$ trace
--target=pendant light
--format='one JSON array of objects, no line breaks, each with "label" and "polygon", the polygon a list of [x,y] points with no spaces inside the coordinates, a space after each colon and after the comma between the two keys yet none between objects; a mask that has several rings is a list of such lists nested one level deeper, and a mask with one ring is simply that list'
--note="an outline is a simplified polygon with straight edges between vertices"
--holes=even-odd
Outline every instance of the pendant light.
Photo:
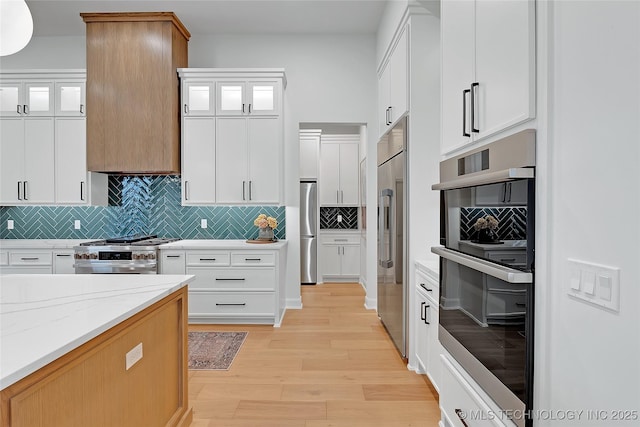
[{"label": "pendant light", "polygon": [[29,42],[32,36],[33,30],[33,20],[29,8],[24,0],[0,0],[0,56],[5,56],[13,54],[24,48]]}]

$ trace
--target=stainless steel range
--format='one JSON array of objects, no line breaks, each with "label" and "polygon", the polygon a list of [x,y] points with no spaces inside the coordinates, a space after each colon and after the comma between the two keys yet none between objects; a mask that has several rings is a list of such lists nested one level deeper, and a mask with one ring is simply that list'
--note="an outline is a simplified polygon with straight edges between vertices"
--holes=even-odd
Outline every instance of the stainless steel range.
[{"label": "stainless steel range", "polygon": [[155,235],[137,235],[86,242],[74,247],[74,255],[75,261],[74,266],[76,274],[157,274],[158,245],[178,240],[174,238],[159,238]]}]

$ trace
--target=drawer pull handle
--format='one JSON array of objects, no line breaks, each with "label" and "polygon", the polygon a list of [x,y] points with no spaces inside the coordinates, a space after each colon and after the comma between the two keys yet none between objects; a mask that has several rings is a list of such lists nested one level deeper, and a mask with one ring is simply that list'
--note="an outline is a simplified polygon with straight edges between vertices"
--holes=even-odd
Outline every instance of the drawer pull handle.
[{"label": "drawer pull handle", "polygon": [[465,421],[466,416],[464,412],[460,409],[457,409],[457,407],[454,411],[462,423],[464,427],[468,427],[468,425]]},{"label": "drawer pull handle", "polygon": [[348,242],[348,239],[334,239],[335,242]]},{"label": "drawer pull handle", "polygon": [[216,261],[216,258],[200,258],[200,261]]},{"label": "drawer pull handle", "polygon": [[424,283],[420,283],[420,286],[424,289],[429,292],[431,292],[434,290],[432,289],[427,288],[425,284]]},{"label": "drawer pull handle", "polygon": [[244,306],[247,304],[245,303],[216,303],[216,306]]},{"label": "drawer pull handle", "polygon": [[503,262],[514,262],[517,260],[514,258],[501,258],[500,261]]},{"label": "drawer pull handle", "polygon": [[245,258],[245,261],[261,261],[261,258]]},{"label": "drawer pull handle", "polygon": [[39,260],[39,257],[21,257],[21,260],[26,261],[34,261]]},{"label": "drawer pull handle", "polygon": [[167,255],[166,258],[180,258],[180,255]]},{"label": "drawer pull handle", "polygon": [[245,278],[217,278],[214,280],[219,281],[245,281]]},{"label": "drawer pull handle", "polygon": [[57,257],[71,257],[71,254],[56,254]]},{"label": "drawer pull handle", "polygon": [[526,307],[526,303],[516,303],[515,305],[519,307]]}]

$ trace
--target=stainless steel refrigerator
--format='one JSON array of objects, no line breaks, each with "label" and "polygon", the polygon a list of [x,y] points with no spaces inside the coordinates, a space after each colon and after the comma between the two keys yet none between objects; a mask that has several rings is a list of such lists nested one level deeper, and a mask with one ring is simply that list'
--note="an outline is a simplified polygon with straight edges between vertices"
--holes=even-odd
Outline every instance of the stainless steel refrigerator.
[{"label": "stainless steel refrigerator", "polygon": [[405,193],[406,171],[406,118],[404,118],[379,141],[377,148],[378,179],[377,184],[378,214],[378,240],[377,297],[378,315],[402,357],[407,356],[408,309],[407,305],[406,254],[406,204]]},{"label": "stainless steel refrigerator", "polygon": [[315,284],[317,281],[317,213],[318,208],[317,201],[317,183],[303,181],[300,185],[300,256],[301,284]]}]

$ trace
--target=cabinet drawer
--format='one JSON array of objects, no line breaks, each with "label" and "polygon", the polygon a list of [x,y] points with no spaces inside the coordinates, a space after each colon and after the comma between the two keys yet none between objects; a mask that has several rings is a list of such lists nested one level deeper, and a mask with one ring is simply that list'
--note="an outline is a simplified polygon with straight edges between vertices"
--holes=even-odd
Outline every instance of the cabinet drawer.
[{"label": "cabinet drawer", "polygon": [[255,268],[247,269],[217,268],[187,267],[187,274],[193,274],[197,277],[189,284],[189,289],[194,290],[247,290],[268,291],[275,290],[276,281],[274,268]]},{"label": "cabinet drawer", "polygon": [[9,261],[8,252],[6,251],[0,251],[0,265],[8,265]]},{"label": "cabinet drawer", "polygon": [[218,315],[251,315],[274,316],[275,310],[275,293],[271,292],[258,293],[244,292],[217,292],[197,291],[189,290],[189,316],[195,316]]},{"label": "cabinet drawer", "polygon": [[227,251],[191,251],[187,253],[186,257],[187,266],[226,266],[230,265],[230,253]]},{"label": "cabinet drawer", "polygon": [[271,252],[231,252],[231,265],[236,266],[274,266],[276,257],[275,253]]},{"label": "cabinet drawer", "polygon": [[[471,426],[476,427],[490,427],[505,426],[499,420],[495,419],[491,420],[487,419],[471,419],[472,414],[488,414],[492,412],[488,406],[466,380],[448,360],[444,358],[443,363],[444,367],[441,378],[442,384],[440,398],[440,406],[451,422],[451,425],[457,427]],[[461,421],[461,417],[466,417],[466,424]],[[476,416],[476,418],[489,418]]]},{"label": "cabinet drawer", "polygon": [[337,235],[325,235],[321,236],[320,241],[321,244],[334,245],[347,245],[351,244],[358,245],[360,244],[360,235],[341,235],[335,234]]},{"label": "cabinet drawer", "polygon": [[436,301],[440,300],[439,299],[439,284],[433,279],[427,276],[420,271],[416,270],[415,278],[416,288],[420,290],[424,293]]},{"label": "cabinet drawer", "polygon": [[29,252],[10,252],[10,265],[52,265],[52,252],[41,252],[31,251]]},{"label": "cabinet drawer", "polygon": [[526,251],[487,251],[487,257],[491,260],[511,265],[516,264],[526,264]]}]

